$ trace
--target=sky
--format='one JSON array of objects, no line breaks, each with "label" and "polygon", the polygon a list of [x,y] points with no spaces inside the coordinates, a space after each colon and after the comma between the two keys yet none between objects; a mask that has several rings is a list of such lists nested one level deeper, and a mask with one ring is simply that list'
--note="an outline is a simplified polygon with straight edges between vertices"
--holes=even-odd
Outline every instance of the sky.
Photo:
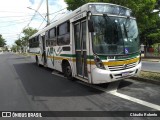
[{"label": "sky", "polygon": [[[44,21],[44,17],[45,19],[47,9],[46,8],[46,0],[0,0],[0,33],[6,41],[7,45],[12,46],[14,43],[18,38],[23,36],[23,34],[20,34],[25,27],[29,25],[29,27],[35,28],[41,30],[39,29],[43,29],[46,25],[46,21]],[[50,21],[52,22],[58,19],[63,16],[63,15],[68,13],[69,12],[65,9],[67,6],[67,4],[63,1],[65,0],[48,0],[49,6]],[[31,22],[30,21],[34,14],[36,15],[35,16]],[[35,14],[35,10],[37,10],[38,8],[38,12]],[[60,10],[62,10],[61,12],[55,13],[56,12]],[[29,9],[26,7],[29,7],[33,9]],[[43,15],[43,19],[42,17]]]}]

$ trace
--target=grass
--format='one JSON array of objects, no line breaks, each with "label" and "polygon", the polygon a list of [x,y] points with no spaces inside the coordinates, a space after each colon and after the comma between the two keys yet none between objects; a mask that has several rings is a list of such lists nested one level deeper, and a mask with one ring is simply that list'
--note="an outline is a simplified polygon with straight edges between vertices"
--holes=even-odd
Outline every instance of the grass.
[{"label": "grass", "polygon": [[141,71],[140,76],[142,78],[150,79],[160,81],[160,73],[153,72]]}]

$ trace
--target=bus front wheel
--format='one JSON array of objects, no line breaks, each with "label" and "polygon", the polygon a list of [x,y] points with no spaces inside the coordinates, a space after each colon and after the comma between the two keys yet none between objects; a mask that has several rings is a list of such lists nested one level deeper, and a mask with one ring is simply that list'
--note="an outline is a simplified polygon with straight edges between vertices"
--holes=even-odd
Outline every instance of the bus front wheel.
[{"label": "bus front wheel", "polygon": [[72,74],[72,70],[71,67],[67,61],[66,63],[64,73],[68,80],[73,80]]}]

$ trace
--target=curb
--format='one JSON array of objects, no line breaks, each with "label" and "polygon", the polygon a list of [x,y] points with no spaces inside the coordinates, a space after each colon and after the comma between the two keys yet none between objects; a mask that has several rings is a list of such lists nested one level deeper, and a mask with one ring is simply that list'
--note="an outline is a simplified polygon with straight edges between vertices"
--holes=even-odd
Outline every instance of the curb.
[{"label": "curb", "polygon": [[140,70],[143,72],[147,72],[160,74],[160,71],[156,71],[144,70]]},{"label": "curb", "polygon": [[153,62],[160,62],[160,58],[155,58],[157,59],[151,58],[142,58],[142,61]]},{"label": "curb", "polygon": [[160,81],[156,80],[143,78],[139,77],[131,77],[131,79],[144,82],[150,83],[158,85],[160,85]]}]

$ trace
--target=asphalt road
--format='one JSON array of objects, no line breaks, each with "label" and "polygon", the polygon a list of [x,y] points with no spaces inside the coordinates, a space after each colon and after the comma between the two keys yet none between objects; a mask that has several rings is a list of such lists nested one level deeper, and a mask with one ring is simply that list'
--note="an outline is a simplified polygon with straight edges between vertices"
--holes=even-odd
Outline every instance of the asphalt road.
[{"label": "asphalt road", "polygon": [[142,70],[146,71],[159,72],[160,72],[160,62],[154,62],[142,61]]},{"label": "asphalt road", "polygon": [[[0,54],[0,111],[155,111],[160,110],[160,86],[148,83],[139,82],[135,81],[129,79],[121,81],[117,91],[117,93],[112,93],[104,92],[100,90],[96,89],[96,87],[90,87],[84,84],[82,84],[78,81],[70,81],[63,77],[58,76],[51,74],[52,70],[47,68],[39,67],[28,57],[21,56],[10,53]],[[45,119],[51,120],[55,119],[61,120],[65,119],[70,120],[84,120],[88,119],[97,120],[105,119],[114,120],[149,120],[152,118],[146,117],[129,117],[131,118],[125,117],[126,118],[119,117],[113,118],[115,117],[110,117],[106,118],[102,117],[66,117],[68,118],[60,117],[53,118],[42,118],[42,120]],[[107,84],[99,86],[102,87],[109,85]],[[33,119],[29,118],[29,120],[36,120],[36,118]],[[156,120],[160,119],[160,118],[153,118]],[[37,120],[41,120],[39,117]]]}]

